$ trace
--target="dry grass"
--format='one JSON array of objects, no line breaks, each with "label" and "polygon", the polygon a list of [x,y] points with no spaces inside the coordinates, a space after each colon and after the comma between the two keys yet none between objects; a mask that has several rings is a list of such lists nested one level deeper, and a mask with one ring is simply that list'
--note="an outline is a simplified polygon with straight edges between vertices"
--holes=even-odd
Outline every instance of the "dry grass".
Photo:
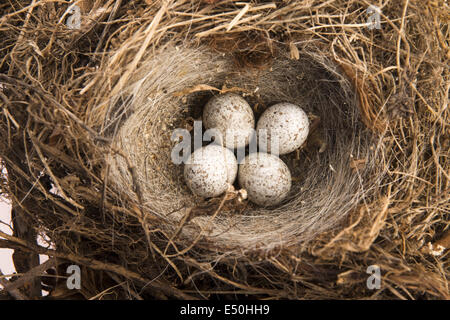
[{"label": "dry grass", "polygon": [[[0,155],[9,175],[2,180],[2,191],[36,231],[47,235],[56,248],[50,251],[26,240],[1,234],[0,245],[51,256],[83,265],[94,274],[87,282],[84,298],[105,297],[106,292],[114,292],[116,298],[208,298],[219,294],[230,300],[248,294],[255,298],[319,299],[324,298],[374,299],[383,298],[416,299],[449,298],[448,240],[449,194],[449,134],[448,5],[442,1],[387,3],[382,6],[382,30],[369,30],[365,24],[367,1],[317,1],[251,2],[246,6],[230,1],[176,1],[132,2],[79,0],[84,15],[80,30],[68,30],[61,19],[68,6],[49,1],[18,2],[17,7],[0,7],[4,14],[0,21],[0,76],[2,109]],[[201,111],[200,107],[214,92],[231,90],[243,93],[258,113],[273,102],[286,101],[300,103],[321,122],[300,154],[285,157],[296,179],[291,196],[277,208],[259,208],[236,203],[235,192],[207,202],[192,197],[181,179],[181,168],[170,163],[170,134],[175,127],[188,127]],[[366,267],[376,264],[382,269],[382,289],[371,291],[366,286]],[[53,185],[59,192],[49,192]]]}]

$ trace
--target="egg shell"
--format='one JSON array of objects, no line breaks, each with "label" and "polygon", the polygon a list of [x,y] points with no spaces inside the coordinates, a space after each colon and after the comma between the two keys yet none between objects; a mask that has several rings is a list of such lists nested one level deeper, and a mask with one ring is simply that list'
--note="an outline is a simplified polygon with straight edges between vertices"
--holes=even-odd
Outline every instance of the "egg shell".
[{"label": "egg shell", "polygon": [[271,206],[279,203],[286,198],[290,190],[292,181],[289,169],[285,163],[279,157],[265,153],[252,153],[245,158],[243,163],[239,165],[238,179],[240,187],[246,190],[250,201],[262,206]]},{"label": "egg shell", "polygon": [[221,146],[214,144],[209,145],[198,149],[191,154],[186,163],[184,169],[184,177],[187,185],[194,194],[203,197],[213,197],[218,196],[225,192],[228,188],[229,184],[233,184],[236,178],[238,167],[236,158],[230,150]]},{"label": "egg shell", "polygon": [[255,122],[253,111],[247,101],[237,94],[231,93],[226,93],[226,94],[215,96],[208,101],[203,110],[203,123],[206,129],[217,129],[223,137],[223,145],[232,149],[245,147],[249,142],[254,132]]},{"label": "egg shell", "polygon": [[309,131],[309,121],[306,113],[299,106],[289,103],[278,103],[265,110],[258,121],[256,130],[259,140],[263,133],[261,130],[266,130],[267,136],[267,146],[260,143],[259,148],[260,151],[277,154],[276,148],[271,148],[272,143],[276,143],[277,139],[279,147],[278,152],[279,155],[287,154],[296,150],[306,141]]}]

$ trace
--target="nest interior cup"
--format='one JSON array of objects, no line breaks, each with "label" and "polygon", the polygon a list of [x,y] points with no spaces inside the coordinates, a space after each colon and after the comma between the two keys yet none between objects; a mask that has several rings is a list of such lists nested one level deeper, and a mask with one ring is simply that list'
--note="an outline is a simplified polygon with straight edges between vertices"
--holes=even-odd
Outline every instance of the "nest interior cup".
[{"label": "nest interior cup", "polygon": [[[115,140],[116,147],[123,150],[136,168],[138,182],[142,189],[143,206],[164,221],[162,228],[173,230],[190,210],[203,202],[190,192],[183,180],[183,165],[173,164],[171,157],[171,151],[176,142],[171,140],[172,131],[177,128],[189,128],[188,118],[196,115],[208,99],[218,92],[188,90],[203,85],[218,87],[238,88],[253,107],[258,117],[267,107],[280,102],[289,102],[299,105],[308,113],[320,118],[320,126],[309,138],[309,146],[304,151],[281,156],[291,171],[294,181],[289,197],[279,205],[269,208],[255,206],[249,203],[244,210],[235,210],[232,205],[224,207],[220,214],[212,216],[214,205],[210,209],[211,213],[193,218],[182,230],[182,235],[185,239],[196,238],[199,233],[215,247],[230,250],[251,250],[257,248],[269,249],[281,245],[290,245],[312,240],[317,234],[337,224],[363,196],[361,179],[374,165],[369,150],[370,138],[359,118],[357,104],[352,86],[341,74],[338,67],[330,58],[316,50],[305,50],[297,61],[280,53],[268,67],[260,69],[240,68],[228,57],[213,52],[206,48],[181,48],[167,47],[150,57],[140,68],[122,95],[120,110],[128,112],[129,116],[119,124]],[[134,182],[123,158],[117,155],[110,158],[112,179],[119,190],[133,197]],[[356,171],[349,166],[350,157],[366,159],[366,169],[361,172]],[[317,151],[317,140],[324,150]]]}]

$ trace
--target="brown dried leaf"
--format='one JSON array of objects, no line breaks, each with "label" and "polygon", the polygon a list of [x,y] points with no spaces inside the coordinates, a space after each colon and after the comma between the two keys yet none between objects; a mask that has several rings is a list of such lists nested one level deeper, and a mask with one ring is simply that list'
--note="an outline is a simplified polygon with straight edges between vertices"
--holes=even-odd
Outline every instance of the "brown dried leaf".
[{"label": "brown dried leaf", "polygon": [[292,59],[299,60],[299,51],[296,45],[292,42],[291,41],[289,45],[290,47],[290,58]]},{"label": "brown dried leaf", "polygon": [[178,92],[174,93],[174,96],[182,96],[190,94],[195,92],[212,90],[213,91],[219,91],[221,95],[222,94],[229,92],[249,92],[248,90],[241,88],[237,87],[227,88],[225,84],[221,89],[208,85],[204,84],[200,84],[193,87],[190,87]]},{"label": "brown dried leaf", "polygon": [[193,87],[187,88],[181,91],[174,93],[175,96],[181,96],[190,94],[195,92],[211,90],[217,91],[221,91],[220,89],[204,84],[200,84]]},{"label": "brown dried leaf", "polygon": [[353,157],[350,161],[350,168],[354,169],[355,170],[361,170],[365,167],[366,161],[366,159],[353,159]]}]

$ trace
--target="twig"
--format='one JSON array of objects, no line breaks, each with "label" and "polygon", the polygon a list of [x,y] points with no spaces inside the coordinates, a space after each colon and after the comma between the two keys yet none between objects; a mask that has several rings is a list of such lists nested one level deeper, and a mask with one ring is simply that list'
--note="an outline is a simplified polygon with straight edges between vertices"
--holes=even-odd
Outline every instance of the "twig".
[{"label": "twig", "polygon": [[[17,289],[6,289],[6,287],[10,285],[10,281],[1,277],[0,278],[0,285],[4,287],[4,290],[8,292],[11,296],[18,300],[30,300],[29,297],[28,297],[19,290]],[[4,275],[3,274],[0,270],[0,275]]]},{"label": "twig", "polygon": [[57,259],[53,258],[51,258],[45,262],[31,269],[27,272],[23,274],[20,278],[13,282],[10,282],[5,288],[5,290],[9,291],[17,289],[29,282],[33,281],[35,279],[34,278],[42,276],[44,271],[45,271],[53,267],[55,267],[60,263]]},{"label": "twig", "polygon": [[[195,297],[185,294],[184,292],[161,280],[152,280],[145,278],[133,271],[127,269],[122,266],[93,259],[84,257],[71,253],[65,253],[35,245],[27,242],[23,240],[0,231],[0,237],[4,238],[10,242],[12,248],[19,248],[24,251],[29,251],[38,253],[71,261],[88,267],[95,270],[109,271],[120,275],[131,280],[137,281],[144,284],[148,284],[154,296],[160,299],[164,299],[167,297],[164,294],[180,299],[189,300],[196,299]],[[0,239],[0,243],[5,241]],[[15,246],[12,244],[18,244]]]},{"label": "twig", "polygon": [[88,126],[74,114],[68,110],[57,101],[50,95],[45,92],[41,89],[37,87],[32,86],[24,82],[2,74],[0,74],[0,80],[5,82],[6,84],[13,85],[19,87],[23,86],[32,91],[38,93],[45,98],[54,104],[58,109],[64,113],[71,119],[74,121],[84,129],[91,135],[93,139],[105,142],[110,142],[110,139],[100,136],[93,129]]},{"label": "twig", "polygon": [[121,286],[126,291],[127,291],[134,297],[138,300],[143,300],[143,298],[136,292],[128,286],[125,285],[126,281],[124,282],[120,281],[120,280],[114,273],[108,272],[107,273],[108,275]]},{"label": "twig", "polygon": [[[110,28],[111,24],[109,23],[107,23],[103,31],[101,36],[94,53],[93,56],[97,56],[96,55],[100,49],[103,44],[105,38]],[[119,8],[120,8],[122,1],[123,0],[116,0],[113,8],[108,18],[107,22],[111,22],[115,17]]]}]

